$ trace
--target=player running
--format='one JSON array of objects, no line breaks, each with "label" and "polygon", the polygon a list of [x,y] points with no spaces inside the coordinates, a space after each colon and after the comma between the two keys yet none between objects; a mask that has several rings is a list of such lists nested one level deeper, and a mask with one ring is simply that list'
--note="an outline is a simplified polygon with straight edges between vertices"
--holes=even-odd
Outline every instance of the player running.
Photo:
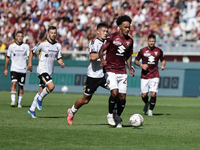
[{"label": "player running", "polygon": [[[132,38],[128,35],[130,28],[131,21],[132,21],[130,17],[126,15],[122,16],[120,16],[117,20],[117,24],[119,27],[119,32],[114,33],[107,37],[106,42],[102,47],[99,53],[99,54],[101,61],[101,66],[105,66],[105,69],[107,78],[107,82],[110,92],[111,90],[111,95],[109,99],[109,112],[107,116],[108,123],[113,126],[117,125],[116,126],[117,128],[121,128],[122,126],[120,117],[125,107],[126,100],[127,80],[127,76],[125,64],[125,60],[127,63],[128,68],[131,76],[134,76],[134,72],[131,69],[131,62],[132,58],[131,56],[133,52],[133,42]],[[114,122],[113,115],[113,109],[115,105],[115,104],[117,100],[117,115],[115,116],[115,120]],[[103,57],[105,50],[107,50],[106,59],[106,61]]]},{"label": "player running", "polygon": [[[145,105],[143,111],[143,113],[147,114],[146,113],[148,109],[149,102],[150,104],[150,108],[148,112],[149,117],[150,116],[153,116],[153,110],[155,106],[156,102],[156,93],[158,92],[159,78],[158,64],[159,58],[161,61],[161,65],[160,69],[163,70],[165,69],[166,62],[162,50],[155,46],[156,40],[156,39],[155,35],[151,34],[148,37],[148,46],[141,49],[138,53],[135,59],[134,63],[142,68],[141,77],[141,86],[142,100],[144,101]],[[151,92],[151,96],[150,103],[148,100],[148,94],[149,90]],[[139,62],[140,59],[142,59],[142,63]]]},{"label": "player running", "polygon": [[54,67],[55,57],[57,60],[57,61],[63,69],[65,67],[65,63],[64,65],[61,54],[61,44],[57,43],[56,41],[57,31],[56,27],[52,26],[51,25],[48,29],[48,39],[34,47],[31,51],[30,54],[28,61],[28,65],[27,70],[32,71],[32,65],[33,53],[35,53],[40,52],[39,61],[37,68],[37,73],[40,80],[39,87],[39,91],[35,96],[32,104],[29,110],[28,109],[28,114],[31,115],[32,118],[36,118],[35,113],[35,108],[37,107],[38,110],[42,110],[42,101],[45,96],[51,92],[52,92],[55,86],[52,80],[52,78]]},{"label": "player running", "polygon": [[[103,68],[100,64],[99,54],[98,53],[102,45],[103,45],[108,34],[108,27],[106,23],[99,23],[97,26],[97,32],[96,30],[97,35],[98,36],[89,43],[90,57],[90,63],[87,69],[87,77],[86,82],[84,88],[84,93],[82,98],[77,99],[75,103],[72,107],[73,108],[68,109],[68,113],[67,120],[68,124],[71,125],[73,124],[73,119],[75,114],[78,110],[81,107],[85,104],[89,103],[94,93],[97,89],[100,86],[106,88],[106,80],[104,76]],[[103,55],[104,55],[105,58],[106,51],[104,51]]]},{"label": "player running", "polygon": [[18,89],[19,87],[18,94],[18,98],[17,107],[19,108],[23,107],[21,106],[21,102],[23,97],[23,91],[24,93],[23,87],[25,83],[26,73],[26,66],[27,68],[26,60],[29,55],[30,48],[29,48],[28,44],[23,43],[23,39],[24,35],[22,31],[17,31],[15,37],[15,43],[10,44],[8,48],[7,55],[6,59],[5,60],[4,74],[6,77],[8,72],[7,68],[9,63],[10,57],[11,59],[11,66],[10,70],[12,86],[11,87],[11,104],[9,104],[13,107],[15,107],[16,91],[16,87],[18,82]]}]

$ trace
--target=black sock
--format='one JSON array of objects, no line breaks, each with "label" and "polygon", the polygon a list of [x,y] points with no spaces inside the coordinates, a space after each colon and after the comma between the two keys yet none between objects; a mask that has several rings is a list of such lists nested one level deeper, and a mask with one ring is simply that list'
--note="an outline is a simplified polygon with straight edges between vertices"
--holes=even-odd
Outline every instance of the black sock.
[{"label": "black sock", "polygon": [[120,116],[121,116],[121,114],[123,111],[125,107],[126,101],[126,100],[121,101],[119,100],[118,99],[117,108],[117,115]]},{"label": "black sock", "polygon": [[148,96],[144,96],[146,97],[142,97],[142,99],[145,104],[148,103]]},{"label": "black sock", "polygon": [[114,98],[114,97],[110,95],[109,100],[109,113],[113,113],[113,110],[116,102],[116,98]]},{"label": "black sock", "polygon": [[150,102],[150,110],[153,110],[155,106],[156,102],[156,97],[151,97]]}]

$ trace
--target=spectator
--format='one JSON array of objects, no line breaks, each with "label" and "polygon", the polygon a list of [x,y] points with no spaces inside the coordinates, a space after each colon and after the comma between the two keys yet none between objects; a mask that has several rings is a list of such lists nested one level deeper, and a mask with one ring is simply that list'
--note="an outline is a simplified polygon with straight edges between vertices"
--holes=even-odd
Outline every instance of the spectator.
[{"label": "spectator", "polygon": [[43,8],[44,8],[46,4],[46,0],[37,0],[37,5],[39,10],[43,10]]},{"label": "spectator", "polygon": [[183,30],[182,29],[179,23],[180,22],[175,22],[174,26],[173,27],[173,34],[175,39],[178,40],[182,35]]},{"label": "spectator", "polygon": [[0,50],[3,51],[1,50],[6,50],[6,45],[4,44],[2,39],[0,37]]},{"label": "spectator", "polygon": [[133,24],[138,24],[136,25],[140,24],[143,24],[144,20],[145,22],[145,17],[142,13],[140,9],[137,14],[134,16],[133,20]]},{"label": "spectator", "polygon": [[187,34],[186,37],[186,41],[196,41],[197,39],[197,35],[193,29],[190,31],[191,32]]}]

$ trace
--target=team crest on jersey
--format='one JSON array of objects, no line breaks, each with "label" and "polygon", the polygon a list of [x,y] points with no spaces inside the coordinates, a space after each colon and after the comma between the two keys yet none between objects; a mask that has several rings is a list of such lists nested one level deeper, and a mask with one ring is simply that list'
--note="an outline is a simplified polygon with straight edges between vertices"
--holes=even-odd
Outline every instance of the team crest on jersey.
[{"label": "team crest on jersey", "polygon": [[130,42],[126,42],[127,46],[129,46]]},{"label": "team crest on jersey", "polygon": [[154,53],[157,57],[158,52],[154,52]]}]

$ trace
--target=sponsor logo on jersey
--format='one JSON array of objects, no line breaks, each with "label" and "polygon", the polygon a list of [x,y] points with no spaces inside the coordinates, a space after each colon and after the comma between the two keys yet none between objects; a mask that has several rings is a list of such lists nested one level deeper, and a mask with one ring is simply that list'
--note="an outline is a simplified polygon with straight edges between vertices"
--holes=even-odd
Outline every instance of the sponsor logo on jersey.
[{"label": "sponsor logo on jersey", "polygon": [[147,52],[145,52],[144,55],[145,57],[149,57],[151,54]]},{"label": "sponsor logo on jersey", "polygon": [[117,51],[120,52],[115,54],[119,56],[124,56],[124,54],[122,53],[124,53],[126,48],[122,45],[120,46],[119,46],[117,50]]},{"label": "sponsor logo on jersey", "polygon": [[119,46],[123,44],[119,41],[113,41],[113,44],[117,46]]},{"label": "sponsor logo on jersey", "polygon": [[151,56],[148,57],[148,64],[155,64],[155,57],[151,55]]}]

